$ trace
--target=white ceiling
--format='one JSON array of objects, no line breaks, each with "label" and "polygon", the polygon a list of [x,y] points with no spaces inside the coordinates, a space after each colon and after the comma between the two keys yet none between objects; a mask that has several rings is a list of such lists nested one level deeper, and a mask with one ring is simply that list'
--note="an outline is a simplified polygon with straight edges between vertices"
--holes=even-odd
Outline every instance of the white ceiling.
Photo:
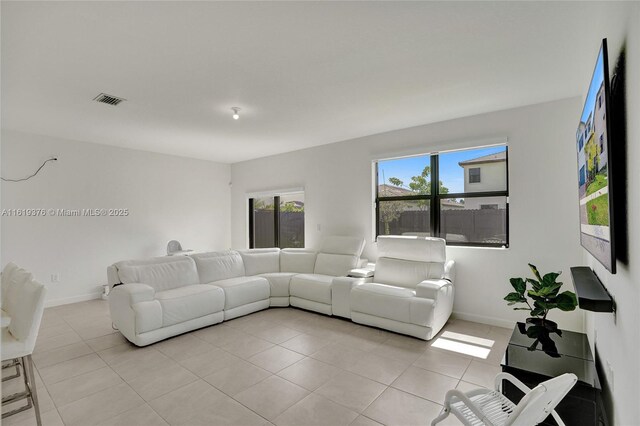
[{"label": "white ceiling", "polygon": [[[603,34],[593,30],[601,11],[617,6],[603,3],[363,2],[1,2],[1,77],[2,127],[46,135],[231,163],[411,126],[578,95],[584,92]],[[91,101],[100,91],[128,99],[117,108]],[[242,108],[240,121],[231,119],[233,105]]]}]

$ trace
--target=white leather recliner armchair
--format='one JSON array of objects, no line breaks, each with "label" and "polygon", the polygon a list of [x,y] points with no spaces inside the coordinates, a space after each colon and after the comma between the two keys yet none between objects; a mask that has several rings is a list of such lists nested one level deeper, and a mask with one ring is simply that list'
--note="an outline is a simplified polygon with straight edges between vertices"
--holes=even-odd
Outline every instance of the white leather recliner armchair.
[{"label": "white leather recliner armchair", "polygon": [[351,289],[351,318],[354,322],[377,327],[427,340],[433,338],[447,321],[452,312],[454,296],[454,260],[446,260],[446,244],[444,239],[424,237],[402,237],[380,236],[378,240],[378,258],[373,279],[369,282],[356,285]]}]

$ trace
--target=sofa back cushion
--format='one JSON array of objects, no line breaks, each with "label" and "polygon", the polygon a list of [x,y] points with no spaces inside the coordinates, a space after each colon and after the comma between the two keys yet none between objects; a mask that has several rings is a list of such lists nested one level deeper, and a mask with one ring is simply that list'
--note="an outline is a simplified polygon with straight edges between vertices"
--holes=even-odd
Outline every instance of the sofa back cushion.
[{"label": "sofa back cushion", "polygon": [[435,262],[446,263],[446,244],[445,239],[428,237],[408,236],[379,236],[377,242],[378,257],[383,257],[422,262]]},{"label": "sofa back cushion", "polygon": [[304,249],[297,249],[289,248],[280,250],[280,272],[301,273],[313,273],[317,255],[315,251]]},{"label": "sofa back cushion", "polygon": [[421,282],[427,279],[441,279],[444,273],[444,264],[433,262],[420,262],[383,257],[378,259],[375,269],[374,282],[409,288],[415,288]]},{"label": "sofa back cushion", "polygon": [[376,263],[374,282],[411,288],[415,288],[422,281],[428,279],[441,279],[444,273],[444,264],[446,260],[446,245],[444,239],[425,237],[401,237],[379,236],[378,241],[378,251],[379,257]]},{"label": "sofa back cushion", "polygon": [[319,251],[314,269],[314,273],[319,274],[337,276],[344,276],[352,269],[358,267],[358,261],[363,250],[365,242],[363,238],[356,237],[334,236],[325,238]]},{"label": "sofa back cushion", "polygon": [[139,260],[134,260],[119,262],[115,264],[121,282],[125,284],[134,283],[139,283],[146,284],[152,287],[157,291],[163,291],[188,285],[199,284],[199,278],[195,263],[190,257],[182,256],[166,256],[162,257]]},{"label": "sofa back cushion", "polygon": [[252,276],[267,273],[275,273],[280,272],[280,248],[264,248],[260,249],[238,250],[243,260],[246,276]]},{"label": "sofa back cushion", "polygon": [[347,255],[343,255],[322,253],[318,253],[317,259],[315,264],[314,273],[319,274],[335,276],[346,276],[350,270],[356,268],[358,265],[358,261],[359,257]]},{"label": "sofa back cushion", "polygon": [[195,254],[191,255],[196,264],[201,283],[205,284],[221,280],[243,276],[245,275],[245,270],[243,260],[240,254],[234,250],[226,250],[228,251],[212,252]]},{"label": "sofa back cushion", "polygon": [[324,239],[318,253],[345,255],[360,257],[363,251],[365,244],[365,239],[360,237],[340,236],[329,236]]}]

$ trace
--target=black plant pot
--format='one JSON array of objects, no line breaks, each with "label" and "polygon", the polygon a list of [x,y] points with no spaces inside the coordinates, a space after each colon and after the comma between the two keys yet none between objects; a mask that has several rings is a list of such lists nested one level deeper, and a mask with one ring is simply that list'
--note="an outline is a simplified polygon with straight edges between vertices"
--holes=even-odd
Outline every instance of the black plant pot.
[{"label": "black plant pot", "polygon": [[526,319],[526,323],[530,325],[536,326],[543,327],[550,332],[555,332],[559,329],[557,323],[547,319],[538,318],[534,317],[531,317]]}]

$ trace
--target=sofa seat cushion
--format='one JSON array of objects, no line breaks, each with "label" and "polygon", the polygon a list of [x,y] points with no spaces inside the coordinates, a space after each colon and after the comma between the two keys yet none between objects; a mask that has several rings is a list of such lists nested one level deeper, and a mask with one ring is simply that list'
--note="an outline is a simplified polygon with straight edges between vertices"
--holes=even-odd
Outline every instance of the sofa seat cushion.
[{"label": "sofa seat cushion", "polygon": [[333,276],[318,274],[299,274],[291,278],[290,287],[290,295],[296,297],[321,303],[328,304],[332,304],[331,287]]},{"label": "sofa seat cushion", "polygon": [[416,297],[414,290],[406,288],[377,283],[366,283],[355,286],[351,292],[351,311],[358,312],[405,323],[427,326],[433,316],[433,300]]},{"label": "sofa seat cushion", "polygon": [[158,292],[156,292],[155,297],[160,303],[162,310],[162,326],[164,327],[190,320],[214,313],[221,312],[224,308],[225,295],[222,289],[218,287],[210,285],[196,284]]},{"label": "sofa seat cushion", "polygon": [[238,277],[212,282],[211,284],[222,288],[225,294],[225,301],[224,310],[228,310],[251,303],[263,300],[268,300],[270,296],[270,287],[269,282],[266,278],[257,276],[251,277]]},{"label": "sofa seat cushion", "polygon": [[296,275],[295,273],[279,272],[275,273],[265,273],[258,275],[265,278],[269,281],[270,287],[270,297],[289,297],[290,293],[290,281],[292,277]]}]

